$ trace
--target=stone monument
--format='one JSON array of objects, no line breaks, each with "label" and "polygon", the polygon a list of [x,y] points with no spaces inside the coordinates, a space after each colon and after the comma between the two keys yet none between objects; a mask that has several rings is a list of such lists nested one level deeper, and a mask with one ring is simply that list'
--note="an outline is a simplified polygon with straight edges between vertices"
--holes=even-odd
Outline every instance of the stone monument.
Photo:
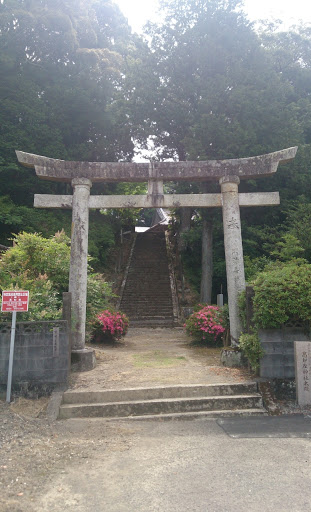
[{"label": "stone monument", "polygon": [[303,406],[311,404],[311,342],[301,341],[294,341],[295,363],[296,391],[296,399],[299,405]]}]

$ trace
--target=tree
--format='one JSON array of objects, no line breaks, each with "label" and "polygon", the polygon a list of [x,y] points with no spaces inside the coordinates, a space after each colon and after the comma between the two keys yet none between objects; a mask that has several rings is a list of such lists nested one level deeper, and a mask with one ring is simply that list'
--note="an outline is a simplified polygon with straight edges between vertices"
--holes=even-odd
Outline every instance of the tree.
[{"label": "tree", "polygon": [[[28,320],[54,319],[61,317],[62,293],[68,290],[70,257],[70,241],[64,232],[59,232],[49,239],[43,237],[35,233],[22,232],[14,237],[14,246],[1,255],[0,264],[0,291],[4,289],[25,289],[30,291],[30,300],[29,313],[23,316]],[[102,275],[94,272],[89,264],[88,271],[88,282],[87,315],[88,320],[93,320],[94,315],[104,308],[109,306],[110,301],[114,296],[111,290],[111,285],[105,281]]]},{"label": "tree", "polygon": [[260,39],[239,8],[240,2],[181,0],[165,0],[160,4],[166,15],[162,26],[150,25],[148,33],[151,38],[152,57],[158,81],[156,104],[149,116],[156,136],[156,143],[162,156],[183,160],[188,159],[234,158],[259,154],[285,147],[299,140],[300,132],[295,113],[291,107],[292,89],[290,84],[283,82],[271,63],[270,56],[262,47]]},{"label": "tree", "polygon": [[[0,177],[1,201],[6,207],[0,218],[0,242],[5,243],[12,233],[24,229],[35,231],[42,230],[47,236],[64,227],[70,232],[70,214],[59,212],[39,212],[32,209],[33,193],[71,193],[70,188],[67,184],[45,182],[36,178],[34,171],[17,166],[15,148],[56,158],[76,160],[107,161],[129,160],[133,157],[132,125],[125,97],[126,58],[135,55],[137,38],[132,36],[126,20],[116,5],[107,0],[89,2],[72,0],[4,0],[0,5],[0,71],[2,78],[0,89],[1,106],[0,121],[1,150],[0,157]],[[112,186],[94,186],[93,190],[98,193],[111,191]]]},{"label": "tree", "polygon": [[[306,84],[298,91],[298,87],[278,69],[272,51],[262,34],[257,33],[244,16],[239,1],[203,0],[162,0],[161,8],[165,15],[163,25],[150,24],[148,30],[152,52],[150,58],[154,75],[153,88],[150,93],[154,99],[148,104],[149,110],[145,117],[150,120],[150,128],[159,158],[170,158],[178,160],[195,160],[237,158],[266,153],[305,142],[306,131],[302,123],[300,101],[306,101]],[[280,209],[254,210],[251,214],[249,210],[242,213],[243,232],[250,235],[252,222],[258,228],[269,222],[276,228],[285,218]],[[293,172],[293,165],[289,166],[272,179],[244,182],[240,186],[240,191],[280,190],[282,198],[286,193],[282,181]],[[258,242],[256,249],[253,241],[247,235],[246,253],[262,255],[262,248]],[[224,281],[224,276],[216,276],[218,269],[224,269],[222,262],[215,261],[215,276],[219,283]],[[302,66],[298,56],[294,65]],[[291,42],[290,52],[295,53]],[[308,44],[304,50],[307,57]]]}]

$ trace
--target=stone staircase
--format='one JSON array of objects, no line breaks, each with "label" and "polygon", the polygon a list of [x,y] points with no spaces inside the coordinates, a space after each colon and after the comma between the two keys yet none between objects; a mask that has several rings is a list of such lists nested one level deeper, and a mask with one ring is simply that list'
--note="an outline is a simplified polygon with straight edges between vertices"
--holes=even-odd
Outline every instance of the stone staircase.
[{"label": "stone staircase", "polygon": [[131,326],[142,327],[173,327],[176,323],[174,316],[171,286],[166,246],[165,234],[164,231],[157,231],[151,230],[137,235],[126,279],[125,285],[122,292],[119,307],[129,317]]},{"label": "stone staircase", "polygon": [[222,416],[261,415],[267,413],[263,407],[262,398],[258,392],[257,383],[251,383],[204,385],[190,385],[163,387],[141,388],[95,391],[65,391],[59,411],[59,419],[80,418],[103,418],[107,420],[136,419],[157,419],[161,420],[177,419],[212,418]]}]

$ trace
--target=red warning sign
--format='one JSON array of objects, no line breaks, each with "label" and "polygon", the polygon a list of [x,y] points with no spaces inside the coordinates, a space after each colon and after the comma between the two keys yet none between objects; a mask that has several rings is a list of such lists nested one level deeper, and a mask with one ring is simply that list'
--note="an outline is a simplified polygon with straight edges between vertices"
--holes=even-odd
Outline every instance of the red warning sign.
[{"label": "red warning sign", "polygon": [[29,299],[29,291],[2,291],[2,299],[1,312],[23,312],[28,311]]}]

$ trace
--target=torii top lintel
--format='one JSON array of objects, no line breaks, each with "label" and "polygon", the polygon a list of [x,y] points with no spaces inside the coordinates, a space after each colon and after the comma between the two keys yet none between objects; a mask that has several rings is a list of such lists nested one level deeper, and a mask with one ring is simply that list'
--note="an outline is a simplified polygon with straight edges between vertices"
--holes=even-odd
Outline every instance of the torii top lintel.
[{"label": "torii top lintel", "polygon": [[23,166],[35,168],[37,176],[43,179],[56,181],[69,182],[75,178],[87,178],[94,182],[146,182],[150,180],[175,181],[216,181],[225,176],[237,176],[241,179],[260,178],[275,173],[279,163],[286,163],[294,158],[298,147],[292,147],[280,151],[253,157],[237,159],[201,161],[169,162],[135,163],[121,162],[80,162],[59,160],[23,152],[16,151],[18,160]]}]

